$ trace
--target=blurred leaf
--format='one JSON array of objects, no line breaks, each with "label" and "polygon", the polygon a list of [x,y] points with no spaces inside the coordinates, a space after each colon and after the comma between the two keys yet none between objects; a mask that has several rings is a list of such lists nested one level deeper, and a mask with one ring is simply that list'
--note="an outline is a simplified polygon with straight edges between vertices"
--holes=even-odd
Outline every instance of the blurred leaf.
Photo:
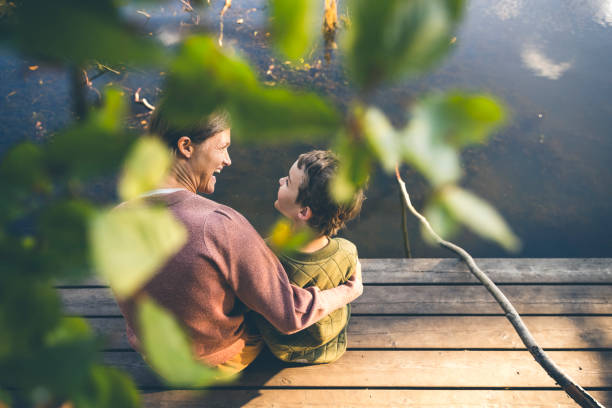
[{"label": "blurred leaf", "polygon": [[418,169],[435,187],[448,183],[456,182],[461,176],[461,171],[459,163],[459,149],[469,144],[483,142],[493,130],[499,126],[505,119],[505,109],[493,99],[484,95],[452,92],[447,94],[438,94],[427,97],[417,103],[412,112],[412,120],[403,132],[403,154],[407,161]]},{"label": "blurred leaf", "polygon": [[484,142],[492,131],[498,127],[505,121],[506,115],[504,107],[491,97],[480,94],[471,94],[456,92],[452,92],[445,95],[437,95],[426,99],[425,103],[431,122],[435,123],[437,133],[448,143],[457,148],[461,148],[471,144]]},{"label": "blurred leaf", "polygon": [[0,334],[0,362],[8,358],[15,358],[27,356],[34,349],[41,347],[46,333],[58,324],[60,317],[60,302],[56,290],[47,283],[25,277],[19,274],[6,274],[7,270],[3,270],[0,274]]},{"label": "blurred leaf", "polygon": [[45,335],[44,343],[50,347],[69,342],[78,339],[84,340],[93,338],[93,333],[89,325],[86,320],[80,317],[64,317],[60,320],[59,325]]},{"label": "blurred leaf", "polygon": [[294,231],[292,227],[291,221],[285,218],[280,218],[272,228],[269,235],[268,241],[276,252],[289,252],[298,250],[306,244],[310,239],[314,238],[314,234],[309,229],[303,229],[299,231]]},{"label": "blurred leaf", "polygon": [[364,134],[372,150],[377,156],[384,169],[389,173],[393,172],[395,168],[400,162],[401,152],[400,140],[397,133],[387,119],[384,113],[375,108],[368,108],[364,116]]},{"label": "blurred leaf", "polygon": [[106,91],[104,106],[88,115],[86,120],[55,136],[51,140],[48,147],[48,163],[51,170],[62,177],[85,178],[101,174],[118,167],[134,139],[133,135],[127,134],[123,129],[124,117],[126,108],[121,91],[110,88]]},{"label": "blurred leaf", "polygon": [[39,247],[39,255],[43,260],[42,268],[49,271],[51,275],[66,277],[84,276],[90,273],[89,257],[87,241],[89,223],[96,211],[88,202],[72,200],[53,204],[44,209],[39,221],[40,232]]},{"label": "blurred leaf", "polygon": [[233,136],[238,139],[254,140],[283,141],[296,135],[312,137],[332,133],[340,126],[340,118],[336,111],[315,94],[292,92],[286,89],[266,88],[259,85],[255,76],[247,64],[238,58],[231,58],[224,54],[210,38],[193,37],[186,40],[180,54],[172,65],[172,69],[167,81],[167,90],[164,101],[167,117],[179,126],[197,123],[205,116],[220,108],[228,109],[232,115]]},{"label": "blurred leaf", "polygon": [[257,80],[247,64],[240,60],[227,57],[215,44],[213,40],[207,37],[192,37],[185,40],[179,54],[172,64],[170,72],[167,79],[165,101],[169,119],[181,125],[200,122],[201,118],[211,113],[220,107],[226,107],[235,92],[239,89],[247,94],[257,87]]},{"label": "blurred leaf", "polygon": [[503,219],[492,206],[480,198],[467,191],[455,186],[447,186],[439,193],[440,200],[452,216],[459,221],[484,238],[489,239],[498,243],[508,251],[517,252],[520,248],[520,241],[514,234]]},{"label": "blurred leaf", "polygon": [[291,59],[296,59],[302,56],[313,41],[316,25],[315,19],[316,15],[314,8],[319,5],[317,2],[309,0],[272,0],[270,5],[271,7],[271,30],[273,35],[273,39],[283,53]]},{"label": "blurred leaf", "polygon": [[338,139],[336,146],[333,150],[337,153],[340,161],[336,175],[331,183],[331,191],[333,198],[339,202],[349,202],[354,196],[355,192],[366,184],[373,166],[374,160],[373,154],[363,140],[352,140],[345,134],[341,134]]},{"label": "blurred leaf", "polygon": [[407,161],[425,176],[434,187],[457,181],[461,176],[461,172],[458,152],[452,147],[446,143],[443,137],[438,131],[437,118],[431,115],[429,107],[426,103],[421,103],[414,108],[412,118],[409,124],[402,132],[402,155]]},{"label": "blurred leaf", "polygon": [[80,65],[91,60],[100,60],[107,63],[154,64],[163,64],[165,59],[162,46],[136,32],[121,21],[115,1],[107,0],[91,1],[69,0],[23,0],[15,2],[14,14],[4,27],[12,43],[22,52],[37,58]]},{"label": "blurred leaf", "polygon": [[138,203],[128,203],[113,210],[104,212],[95,217],[90,228],[90,246],[94,263],[98,272],[107,278],[116,295],[122,299],[130,296],[147,282],[169,257],[173,255],[183,246],[187,238],[187,233],[183,225],[175,219],[170,211],[162,207],[148,207]]},{"label": "blurred leaf", "polygon": [[336,111],[332,108],[322,99],[314,94],[271,88],[259,88],[234,99],[230,107],[234,132],[238,139],[248,141],[265,142],[289,142],[298,138],[302,141],[315,141],[333,133],[340,127],[340,118]]},{"label": "blurred leaf", "polygon": [[2,187],[16,186],[23,190],[27,189],[31,189],[39,191],[50,191],[50,180],[44,169],[44,150],[39,146],[29,142],[24,142],[17,145],[11,149],[5,154],[0,163],[0,178]]},{"label": "blurred leaf", "polygon": [[82,387],[91,363],[97,356],[98,342],[93,338],[68,341],[49,347],[34,349],[25,355],[12,355],[8,358],[0,361],[0,383],[23,389],[46,388],[54,395],[69,395]]},{"label": "blurred leaf", "polygon": [[10,220],[15,220],[27,212],[28,208],[36,205],[36,193],[50,193],[53,187],[44,165],[45,154],[42,148],[29,142],[25,142],[17,145],[6,152],[0,160],[0,188],[3,196],[0,200],[0,224]]},{"label": "blurred leaf", "polygon": [[[425,217],[429,222],[433,230],[441,237],[446,240],[447,240],[459,231],[459,226],[449,213],[447,209],[436,200],[428,204],[423,213]],[[437,243],[426,228],[424,228],[421,223],[421,234],[426,242],[432,245],[437,245]]]},{"label": "blurred leaf", "polygon": [[347,8],[353,12],[352,25],[347,37],[348,63],[358,84],[366,88],[385,80],[395,79],[404,74],[416,74],[424,71],[446,54],[454,31],[462,13],[464,0],[389,0],[383,1],[353,0]]},{"label": "blurred leaf", "polygon": [[132,149],[125,162],[122,175],[119,184],[119,195],[121,199],[125,201],[136,198],[142,194],[157,188],[162,181],[170,167],[171,163],[171,158],[168,148],[157,138],[147,137],[149,138],[141,138]]},{"label": "blurred leaf", "polygon": [[11,406],[12,406],[12,399],[10,394],[6,391],[2,389],[0,389],[0,408],[7,408]]},{"label": "blurred leaf", "polygon": [[139,302],[139,331],[142,338],[144,351],[147,361],[163,379],[173,386],[205,386],[214,382],[222,375],[219,371],[194,359],[193,352],[187,336],[170,313],[159,306],[152,300],[148,298],[142,298]]},{"label": "blurred leaf", "polygon": [[77,407],[111,408],[120,407],[125,408],[140,407],[140,395],[134,383],[128,375],[119,371],[115,368],[95,364],[92,365],[84,387],[76,391],[74,396],[72,397]]}]

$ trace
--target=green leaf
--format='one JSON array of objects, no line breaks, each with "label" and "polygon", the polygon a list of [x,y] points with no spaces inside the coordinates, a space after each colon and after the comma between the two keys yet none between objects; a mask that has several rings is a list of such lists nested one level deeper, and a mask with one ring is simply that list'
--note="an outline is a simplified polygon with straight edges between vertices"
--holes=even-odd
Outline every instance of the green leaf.
[{"label": "green leaf", "polygon": [[298,250],[306,244],[310,239],[314,238],[313,232],[307,229],[303,229],[299,231],[294,230],[290,221],[285,218],[280,218],[275,224],[270,231],[268,241],[275,251],[285,253]]},{"label": "green leaf", "polygon": [[124,165],[123,172],[119,184],[119,195],[122,200],[126,201],[137,197],[146,192],[153,190],[158,187],[163,180],[169,169],[171,164],[171,157],[168,148],[157,138],[148,137],[146,138],[141,138],[132,149]]},{"label": "green leaf", "polygon": [[290,142],[298,138],[302,141],[310,141],[321,140],[326,136],[334,133],[340,126],[340,118],[336,111],[322,99],[314,94],[271,88],[259,88],[250,92],[234,97],[230,109],[232,116],[233,134],[242,141],[269,142]]},{"label": "green leaf", "polygon": [[80,179],[102,174],[117,168],[128,151],[128,148],[135,138],[123,130],[124,119],[126,108],[122,92],[111,88],[105,94],[105,103],[103,107],[90,113],[84,122],[78,124],[73,127],[54,136],[49,143],[47,157],[49,169],[58,176]]},{"label": "green leaf", "polygon": [[400,140],[397,133],[388,120],[384,113],[375,108],[368,108],[363,119],[363,131],[372,151],[376,154],[384,169],[389,173],[393,172],[395,168],[400,162],[401,154]]},{"label": "green leaf", "polygon": [[451,92],[445,95],[436,95],[429,98],[424,102],[429,112],[430,120],[436,124],[436,132],[448,143],[457,148],[461,148],[471,144],[484,142],[492,132],[506,121],[506,115],[504,107],[492,97],[481,94],[472,94],[456,92]]},{"label": "green leaf", "polygon": [[63,317],[60,321],[58,326],[46,334],[44,342],[46,346],[52,347],[64,343],[70,342],[76,339],[90,339],[93,337],[93,333],[86,320],[80,317]]},{"label": "green leaf", "polygon": [[432,115],[428,105],[421,103],[414,108],[412,119],[409,124],[402,132],[402,156],[413,166],[425,176],[434,187],[457,181],[461,176],[461,171],[458,152],[444,140],[443,136],[438,131],[437,118]]},{"label": "green leaf", "polygon": [[45,174],[44,161],[45,153],[41,147],[29,142],[25,142],[17,145],[11,149],[5,154],[0,163],[0,179],[3,187],[18,186],[23,190],[50,191],[50,181],[47,174]]},{"label": "green leaf", "polygon": [[318,5],[317,2],[309,0],[272,0],[270,5],[271,7],[271,29],[274,41],[282,52],[291,59],[296,59],[302,56],[313,41],[316,25],[315,19],[316,15],[314,7]]},{"label": "green leaf", "polygon": [[22,52],[37,58],[80,65],[92,60],[100,60],[107,63],[152,64],[163,64],[165,60],[163,47],[144,35],[135,33],[133,29],[125,25],[121,20],[114,1],[106,0],[95,1],[61,0],[49,1],[43,0],[16,1],[15,13],[7,24],[7,33],[13,44]]},{"label": "green leaf", "polygon": [[493,99],[485,95],[451,92],[446,94],[434,94],[418,102],[412,110],[412,120],[403,132],[403,155],[409,163],[415,166],[436,187],[449,183],[455,182],[462,176],[459,161],[459,149],[469,144],[483,142],[493,130],[502,124],[505,119],[505,109]]},{"label": "green leaf", "polygon": [[81,277],[90,274],[89,256],[87,243],[88,227],[91,220],[95,213],[94,209],[88,202],[72,200],[52,204],[43,210],[39,221],[40,231],[38,242],[39,255],[43,261],[42,269],[49,271],[50,275],[66,277]]},{"label": "green leaf", "polygon": [[147,207],[138,203],[128,203],[111,211],[104,212],[95,217],[90,228],[90,244],[93,260],[97,270],[100,274],[107,278],[116,295],[121,298],[129,297],[147,282],[169,257],[176,253],[184,244],[187,238],[187,233],[183,225],[175,219],[170,211],[162,207]]},{"label": "green leaf", "polygon": [[46,388],[52,395],[69,395],[82,387],[87,375],[90,365],[97,357],[98,342],[93,338],[61,342],[52,346],[31,350],[27,355],[14,355],[0,362],[0,383],[22,389]]},{"label": "green leaf", "polygon": [[496,242],[509,251],[515,252],[520,249],[520,241],[514,234],[503,219],[492,206],[480,198],[467,191],[455,186],[447,186],[439,193],[440,200],[452,216],[482,237]]},{"label": "green leaf", "polygon": [[462,13],[464,0],[389,0],[383,1],[353,0],[347,8],[353,12],[351,28],[347,37],[348,63],[356,82],[363,87],[368,88],[382,81],[398,78],[405,74],[416,74],[424,71],[446,54],[454,31]]},{"label": "green leaf", "polygon": [[60,319],[60,303],[57,291],[47,283],[18,274],[0,274],[0,334],[0,361],[9,358],[17,358],[28,356],[32,350],[41,347],[46,333],[56,327]]},{"label": "green leaf", "polygon": [[202,37],[193,37],[186,40],[180,53],[173,65],[167,80],[167,90],[163,104],[168,118],[177,126],[186,126],[200,122],[202,118],[220,108],[225,108],[231,112],[234,138],[244,140],[286,141],[289,137],[302,136],[318,136],[335,132],[340,125],[340,117],[332,107],[313,93],[292,92],[286,89],[261,87],[248,64],[236,57],[230,57],[217,47],[213,39]]},{"label": "green leaf", "polygon": [[4,390],[0,389],[0,408],[7,408],[11,406],[12,406],[12,401],[11,394],[8,392]]},{"label": "green leaf", "polygon": [[356,140],[345,134],[341,134],[334,149],[337,153],[340,161],[336,175],[331,183],[331,191],[333,198],[339,202],[348,202],[352,200],[357,190],[365,186],[368,181],[374,162],[374,158],[372,153],[364,140]]},{"label": "green leaf", "polygon": [[139,330],[143,343],[144,353],[148,362],[165,381],[174,386],[203,386],[211,384],[221,377],[220,372],[215,369],[195,360],[190,343],[187,336],[171,314],[162,308],[149,298],[144,298],[139,301]]},{"label": "green leaf", "polygon": [[115,368],[93,364],[87,377],[85,385],[75,392],[71,397],[77,407],[113,408],[118,407],[133,408],[140,407],[140,395],[132,379],[126,374],[121,372]]}]

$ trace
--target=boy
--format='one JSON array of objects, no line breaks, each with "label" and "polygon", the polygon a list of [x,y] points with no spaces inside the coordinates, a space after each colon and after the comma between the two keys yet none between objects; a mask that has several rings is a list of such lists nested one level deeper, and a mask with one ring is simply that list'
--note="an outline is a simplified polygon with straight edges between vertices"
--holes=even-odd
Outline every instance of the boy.
[{"label": "boy", "polygon": [[[275,208],[291,221],[295,230],[309,228],[315,233],[315,237],[299,250],[288,254],[280,254],[279,258],[285,269],[292,284],[302,287],[317,286],[322,290],[335,287],[348,280],[354,271],[358,260],[356,246],[349,241],[341,238],[332,238],[345,224],[359,213],[364,198],[363,191],[358,191],[349,204],[337,204],[329,194],[329,185],[331,180],[337,172],[338,160],[331,151],[312,151],[301,155],[292,166],[287,176],[280,179],[277,199],[274,204]],[[350,314],[350,304],[333,312],[316,323],[302,331],[291,335],[285,335],[276,330],[270,323],[257,314],[255,320],[265,342],[276,357],[286,362],[315,364],[332,362],[339,358],[346,350],[346,331]]]}]

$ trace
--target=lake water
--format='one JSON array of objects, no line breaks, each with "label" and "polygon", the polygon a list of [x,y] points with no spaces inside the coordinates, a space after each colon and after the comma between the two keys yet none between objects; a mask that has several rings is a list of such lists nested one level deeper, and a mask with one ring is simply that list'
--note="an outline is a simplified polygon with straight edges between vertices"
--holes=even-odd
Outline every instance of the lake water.
[{"label": "lake water", "polygon": [[[431,91],[456,88],[494,93],[510,107],[512,118],[507,126],[492,137],[487,146],[473,147],[463,153],[465,175],[461,184],[495,205],[521,239],[524,247],[517,255],[508,253],[466,231],[452,239],[478,257],[612,257],[612,63],[612,0],[471,0],[451,55],[427,77],[407,80],[379,90],[370,100],[389,114],[397,125],[402,123],[412,100]],[[5,51],[0,54],[0,153],[21,139],[41,140],[70,121],[70,102],[66,71],[44,66],[30,71],[35,62]],[[269,50],[265,27],[267,11],[264,1],[235,0],[224,18],[224,47],[238,48],[258,71],[263,81],[312,89],[330,98],[342,108],[355,93],[336,53],[327,64],[322,48],[315,48],[303,63],[286,64]],[[211,198],[240,210],[263,235],[278,216],[272,206],[278,183],[299,153],[323,145],[242,146],[235,143],[230,150],[234,164],[218,177],[217,190]],[[361,257],[403,257],[403,247],[398,189],[395,179],[379,171],[373,176],[361,216],[341,234],[357,243]],[[200,12],[200,25],[194,25],[195,14],[184,11],[178,0],[163,7],[125,8],[125,17],[143,26],[171,46],[186,33],[207,29],[218,36],[221,1],[212,0],[210,8]],[[93,81],[100,90],[108,81],[120,85],[130,94],[142,86],[142,94],[155,104],[161,83],[159,74],[130,70],[120,75],[108,73]],[[416,221],[409,218],[409,230],[414,257],[449,257],[450,252],[423,244]],[[409,169],[403,171],[415,205],[421,209],[429,193],[426,181]],[[113,187],[106,181],[92,187],[102,201],[114,200]],[[144,107],[134,104],[132,113],[143,115],[135,121],[146,120]],[[346,4],[340,1],[339,14],[346,14]],[[152,16],[150,20],[136,10],[143,10]]]}]

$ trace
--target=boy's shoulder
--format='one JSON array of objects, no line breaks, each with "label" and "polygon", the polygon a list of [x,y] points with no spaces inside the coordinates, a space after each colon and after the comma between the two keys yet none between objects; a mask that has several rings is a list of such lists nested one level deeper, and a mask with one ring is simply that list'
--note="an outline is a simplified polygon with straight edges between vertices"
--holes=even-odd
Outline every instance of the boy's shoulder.
[{"label": "boy's shoulder", "polygon": [[339,237],[331,238],[338,243],[339,249],[340,250],[348,253],[352,255],[357,256],[358,252],[355,244],[348,240],[344,238]]}]

